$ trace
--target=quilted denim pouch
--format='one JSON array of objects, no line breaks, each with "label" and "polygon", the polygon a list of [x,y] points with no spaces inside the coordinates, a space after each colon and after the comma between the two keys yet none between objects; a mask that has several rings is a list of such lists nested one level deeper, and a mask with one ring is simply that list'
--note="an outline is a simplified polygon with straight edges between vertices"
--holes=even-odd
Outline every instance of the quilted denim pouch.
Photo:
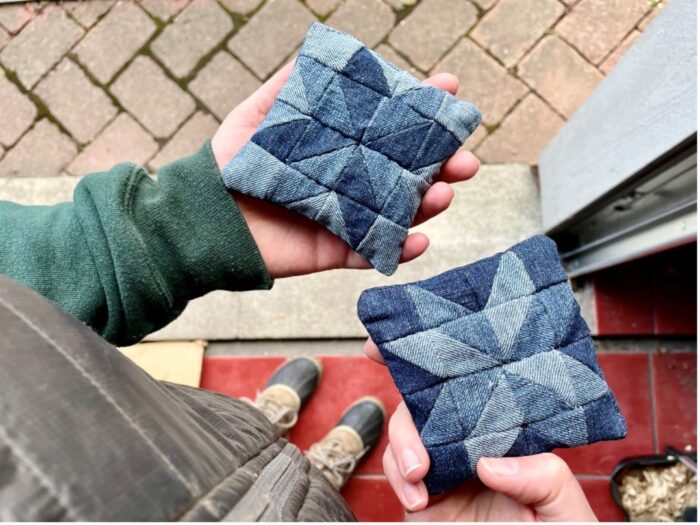
[{"label": "quilted denim pouch", "polygon": [[555,243],[546,237],[538,235],[496,255],[419,282],[364,290],[358,303],[358,315],[381,352],[415,422],[432,463],[425,481],[430,493],[441,493],[474,476],[479,457],[519,456],[625,437],[626,423],[596,361],[593,343],[558,257]]},{"label": "quilted denim pouch", "polygon": [[222,178],[227,188],[292,209],[323,225],[347,243],[382,273],[389,275],[397,269],[402,247],[423,195],[444,162],[455,152],[478,125],[481,116],[475,107],[436,88],[425,86],[409,74],[399,70],[355,39],[316,22],[310,28],[299,53],[292,73],[268,114],[251,139],[222,171]]}]

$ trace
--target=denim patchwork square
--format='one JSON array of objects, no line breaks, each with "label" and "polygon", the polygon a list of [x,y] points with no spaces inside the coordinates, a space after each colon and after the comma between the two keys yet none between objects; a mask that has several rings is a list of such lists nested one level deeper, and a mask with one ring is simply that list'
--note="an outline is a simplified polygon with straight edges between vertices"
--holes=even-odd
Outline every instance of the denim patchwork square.
[{"label": "denim patchwork square", "polygon": [[626,423],[596,361],[593,343],[561,264],[554,241],[538,235],[496,255],[419,282],[374,288],[362,292],[358,305],[359,316],[383,356],[415,422],[432,463],[425,481],[430,493],[441,493],[474,476],[478,459],[483,456],[493,457],[530,455],[561,447],[572,447],[610,439],[620,439],[626,436]]},{"label": "denim patchwork square", "polygon": [[397,269],[402,247],[423,195],[444,163],[479,125],[480,115],[477,109],[439,89],[424,85],[407,73],[399,70],[355,39],[316,22],[310,28],[298,55],[294,69],[268,114],[252,138],[222,171],[222,178],[227,188],[294,210],[326,227],[352,247],[382,273],[389,275]]}]

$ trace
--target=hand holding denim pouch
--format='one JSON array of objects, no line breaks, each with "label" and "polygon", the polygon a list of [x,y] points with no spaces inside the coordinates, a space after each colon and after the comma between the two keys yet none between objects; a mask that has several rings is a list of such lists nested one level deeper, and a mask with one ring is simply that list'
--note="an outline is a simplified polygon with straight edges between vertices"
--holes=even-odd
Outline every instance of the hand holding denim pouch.
[{"label": "hand holding denim pouch", "polygon": [[401,250],[422,198],[443,164],[478,126],[480,115],[474,106],[436,88],[424,85],[407,73],[399,70],[355,39],[316,22],[311,27],[300,50],[293,71],[263,122],[253,136],[222,171],[222,179],[227,188],[294,210],[324,226],[347,243],[382,273],[390,276],[398,266]]},{"label": "hand holding denim pouch", "polygon": [[381,353],[405,401],[430,456],[431,467],[424,481],[430,493],[441,493],[476,475],[476,464],[480,457],[522,456],[626,436],[626,424],[596,360],[593,343],[559,259],[555,243],[542,235],[517,244],[505,252],[415,283],[374,288],[364,291],[359,299],[358,314]]}]

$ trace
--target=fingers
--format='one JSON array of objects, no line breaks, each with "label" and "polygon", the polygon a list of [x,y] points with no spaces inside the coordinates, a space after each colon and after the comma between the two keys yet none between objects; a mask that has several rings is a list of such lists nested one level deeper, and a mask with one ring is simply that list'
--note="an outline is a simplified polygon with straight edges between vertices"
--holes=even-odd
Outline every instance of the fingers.
[{"label": "fingers", "polygon": [[411,233],[405,240],[400,261],[402,263],[408,262],[415,259],[424,253],[429,248],[429,239],[424,233]]},{"label": "fingers", "polygon": [[409,511],[414,512],[425,508],[428,502],[428,497],[427,490],[423,482],[413,483],[406,481],[401,475],[390,446],[387,446],[383,458],[383,466],[385,474],[392,488],[404,507]]},{"label": "fingers", "polygon": [[480,458],[477,467],[477,472],[480,479],[486,486],[509,497],[522,504],[532,506],[542,521],[598,521],[595,516],[578,482],[564,461],[553,454],[546,453],[533,456],[514,458]]},{"label": "fingers", "polygon": [[430,463],[429,457],[413,421],[405,402],[401,402],[397,407],[389,422],[388,429],[390,446],[402,477],[409,482],[416,483],[424,478],[428,471]]},{"label": "fingers", "polygon": [[426,192],[422,200],[414,221],[413,226],[418,225],[430,219],[447,210],[454,196],[454,190],[446,182],[436,182]]},{"label": "fingers", "polygon": [[369,358],[378,363],[382,365],[386,365],[377,345],[369,338],[368,338],[364,345],[364,349],[365,353]]},{"label": "fingers", "polygon": [[463,151],[459,151],[448,159],[442,167],[439,175],[436,180],[451,183],[461,182],[472,178],[478,171],[480,167],[480,162],[471,152]]},{"label": "fingers", "polygon": [[422,84],[430,85],[448,92],[453,95],[457,93],[459,86],[459,81],[457,77],[448,73],[439,73],[424,80]]}]

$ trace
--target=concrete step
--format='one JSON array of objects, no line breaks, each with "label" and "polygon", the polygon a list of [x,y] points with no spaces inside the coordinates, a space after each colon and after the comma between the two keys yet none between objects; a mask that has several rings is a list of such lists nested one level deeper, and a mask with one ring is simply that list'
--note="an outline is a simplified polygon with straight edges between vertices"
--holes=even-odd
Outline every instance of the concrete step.
[{"label": "concrete step", "polygon": [[[455,200],[449,211],[414,230],[426,233],[432,241],[428,252],[417,260],[404,265],[390,278],[375,271],[338,270],[307,276],[278,280],[271,291],[258,291],[235,293],[216,291],[192,302],[177,320],[148,338],[152,340],[175,339],[235,340],[262,339],[305,339],[364,338],[366,334],[356,315],[356,301],[362,290],[372,286],[405,282],[424,278],[496,253],[540,231],[539,199],[536,179],[529,166],[515,164],[483,166],[477,178],[455,186]],[[78,179],[69,176],[43,179],[0,179],[0,198],[23,203],[44,204],[69,200]]]}]

